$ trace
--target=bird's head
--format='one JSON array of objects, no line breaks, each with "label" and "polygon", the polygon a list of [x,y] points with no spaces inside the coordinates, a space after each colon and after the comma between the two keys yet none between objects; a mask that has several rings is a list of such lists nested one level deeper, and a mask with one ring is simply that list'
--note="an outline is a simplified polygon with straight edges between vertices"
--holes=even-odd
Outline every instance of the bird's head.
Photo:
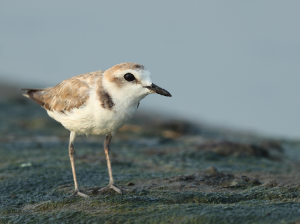
[{"label": "bird's head", "polygon": [[109,69],[104,72],[103,77],[103,85],[105,89],[109,89],[111,95],[120,98],[126,98],[131,99],[135,101],[139,101],[149,94],[154,93],[166,96],[171,97],[171,94],[167,91],[152,83],[150,76],[150,72],[142,65],[134,63],[123,63],[116,65]]}]

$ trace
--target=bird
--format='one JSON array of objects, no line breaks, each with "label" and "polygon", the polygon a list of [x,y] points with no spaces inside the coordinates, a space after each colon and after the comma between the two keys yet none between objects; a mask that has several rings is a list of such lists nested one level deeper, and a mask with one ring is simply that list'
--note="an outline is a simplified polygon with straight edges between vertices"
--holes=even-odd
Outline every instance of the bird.
[{"label": "bird", "polygon": [[98,191],[101,192],[111,189],[122,195],[123,191],[115,185],[113,177],[109,154],[110,150],[110,143],[116,131],[120,128],[130,119],[131,119],[138,108],[141,100],[150,94],[155,93],[169,97],[173,96],[168,91],[154,84],[151,79],[149,70],[143,65],[136,63],[120,63],[106,70],[101,70],[83,74],[69,78],[52,87],[37,89],[24,88],[20,90],[26,91],[23,95],[32,100],[44,108],[50,117],[62,124],[66,129],[70,131],[69,146],[68,148],[74,182],[75,191],[69,196],[80,196],[88,198],[90,196],[80,191],[78,186],[75,168],[74,157],[75,152],[74,145],[74,140],[77,135],[105,135],[104,146],[109,177],[109,184]]}]

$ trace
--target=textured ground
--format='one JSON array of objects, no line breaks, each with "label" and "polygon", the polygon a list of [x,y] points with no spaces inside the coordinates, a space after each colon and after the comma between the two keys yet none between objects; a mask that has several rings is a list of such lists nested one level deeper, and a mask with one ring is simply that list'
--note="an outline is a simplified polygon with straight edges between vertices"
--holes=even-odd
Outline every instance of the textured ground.
[{"label": "textured ground", "polygon": [[79,136],[75,142],[75,161],[78,180],[80,189],[91,196],[87,199],[79,197],[66,197],[73,192],[73,181],[68,154],[68,132],[59,124],[47,117],[43,109],[27,100],[14,99],[8,103],[3,100],[0,104],[0,223],[296,223],[300,218],[300,155],[300,141],[267,138],[255,135],[188,123],[184,121],[170,120],[152,115],[138,114],[130,124],[122,128],[112,140],[111,151],[113,173],[117,185],[129,189],[121,196],[111,190],[97,195],[96,190],[109,184],[105,156],[102,148],[103,136]]}]

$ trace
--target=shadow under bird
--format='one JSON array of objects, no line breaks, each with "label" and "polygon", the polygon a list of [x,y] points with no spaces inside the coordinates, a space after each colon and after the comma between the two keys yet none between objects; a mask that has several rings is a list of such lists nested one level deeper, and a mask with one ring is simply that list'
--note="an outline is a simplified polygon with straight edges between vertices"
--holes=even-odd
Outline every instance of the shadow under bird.
[{"label": "shadow under bird", "polygon": [[75,150],[73,145],[76,135],[85,134],[91,134],[96,135],[101,134],[106,136],[104,143],[104,149],[106,156],[109,178],[109,182],[108,186],[99,190],[101,192],[111,188],[122,195],[121,189],[117,187],[114,183],[109,155],[110,146],[110,142],[114,133],[128,121],[134,114],[143,98],[152,93],[156,93],[165,96],[172,97],[169,92],[152,83],[150,76],[150,72],[142,65],[134,63],[120,63],[105,71],[98,71],[79,75],[65,80],[53,87],[41,89],[21,89],[26,91],[25,96],[31,99],[43,107],[47,111],[48,115],[63,125],[66,129],[70,130],[69,153],[74,181],[75,187],[75,191],[71,196],[79,195],[85,197],[90,197],[79,191],[75,170],[74,157]]}]

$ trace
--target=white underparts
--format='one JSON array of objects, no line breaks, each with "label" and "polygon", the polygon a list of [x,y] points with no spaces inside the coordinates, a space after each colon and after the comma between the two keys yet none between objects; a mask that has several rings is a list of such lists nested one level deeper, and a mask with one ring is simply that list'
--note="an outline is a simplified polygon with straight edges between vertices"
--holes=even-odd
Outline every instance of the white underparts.
[{"label": "white underparts", "polygon": [[121,127],[130,119],[131,119],[137,109],[138,101],[134,100],[128,99],[121,101],[117,98],[112,98],[115,104],[111,110],[103,108],[99,99],[99,96],[96,95],[96,91],[94,89],[90,91],[90,96],[86,103],[79,108],[75,108],[69,112],[62,113],[54,111],[47,111],[50,117],[61,123],[65,128],[78,134],[107,134],[115,131]]}]

